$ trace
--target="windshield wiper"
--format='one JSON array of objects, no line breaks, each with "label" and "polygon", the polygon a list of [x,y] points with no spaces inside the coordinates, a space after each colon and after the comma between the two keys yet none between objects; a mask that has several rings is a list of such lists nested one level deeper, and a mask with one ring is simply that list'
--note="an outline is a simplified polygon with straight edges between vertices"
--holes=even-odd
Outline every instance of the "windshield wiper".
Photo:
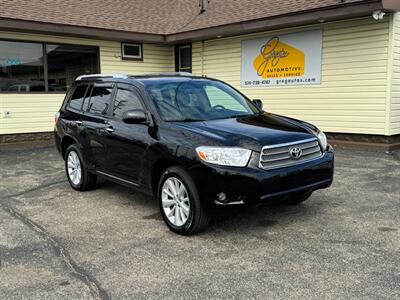
[{"label": "windshield wiper", "polygon": [[233,115],[226,118],[236,118],[243,117],[247,117],[255,115],[256,114],[236,114],[238,115]]},{"label": "windshield wiper", "polygon": [[203,119],[187,118],[185,118],[181,120],[176,120],[179,122],[195,122],[206,121]]}]

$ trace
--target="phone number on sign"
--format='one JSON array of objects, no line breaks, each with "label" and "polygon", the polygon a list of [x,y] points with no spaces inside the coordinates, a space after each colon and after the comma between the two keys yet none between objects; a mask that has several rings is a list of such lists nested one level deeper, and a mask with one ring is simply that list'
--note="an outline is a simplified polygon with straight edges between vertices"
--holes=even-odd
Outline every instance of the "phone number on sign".
[{"label": "phone number on sign", "polygon": [[270,85],[287,85],[292,84],[311,83],[315,83],[317,82],[316,78],[298,78],[296,79],[279,79],[267,80],[263,80],[245,81],[244,84],[246,86],[251,86]]}]

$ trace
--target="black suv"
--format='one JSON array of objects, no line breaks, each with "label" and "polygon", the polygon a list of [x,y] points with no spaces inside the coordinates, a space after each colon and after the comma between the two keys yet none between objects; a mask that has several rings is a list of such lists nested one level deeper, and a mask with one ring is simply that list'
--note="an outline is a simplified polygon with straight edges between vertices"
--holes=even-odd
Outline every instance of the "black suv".
[{"label": "black suv", "polygon": [[103,75],[80,76],[68,92],[60,110],[56,115],[55,137],[57,147],[64,160],[68,180],[74,189],[82,191],[94,188],[98,176],[132,187],[157,197],[163,218],[170,229],[179,234],[193,234],[205,228],[209,221],[211,212],[218,206],[249,204],[260,202],[282,201],[289,204],[296,204],[308,199],[314,190],[330,187],[333,179],[334,153],[323,132],[311,124],[263,111],[260,100],[250,100],[236,89],[221,81],[208,78],[175,73],[143,76]]}]

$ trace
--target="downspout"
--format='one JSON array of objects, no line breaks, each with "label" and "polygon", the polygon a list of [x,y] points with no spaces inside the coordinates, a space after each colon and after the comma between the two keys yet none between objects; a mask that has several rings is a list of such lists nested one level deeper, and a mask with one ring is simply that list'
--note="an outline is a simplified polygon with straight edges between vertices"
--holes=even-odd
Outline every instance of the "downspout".
[{"label": "downspout", "polygon": [[391,120],[392,88],[393,66],[394,42],[395,35],[394,26],[394,22],[395,14],[393,13],[389,15],[389,33],[388,52],[387,65],[386,88],[386,92],[385,115],[385,122],[384,135],[388,136],[391,135]]}]

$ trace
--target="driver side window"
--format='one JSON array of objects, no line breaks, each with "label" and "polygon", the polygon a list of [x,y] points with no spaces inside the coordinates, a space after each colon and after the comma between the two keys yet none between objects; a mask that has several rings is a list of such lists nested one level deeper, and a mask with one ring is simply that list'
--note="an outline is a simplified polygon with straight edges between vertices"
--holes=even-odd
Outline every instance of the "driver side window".
[{"label": "driver side window", "polygon": [[126,111],[138,109],[143,109],[142,103],[141,103],[139,94],[136,92],[130,89],[123,87],[118,86],[114,102],[113,112],[113,116],[118,117],[116,118],[122,119],[123,115]]},{"label": "driver side window", "polygon": [[211,107],[220,106],[221,106],[226,109],[230,110],[243,112],[247,112],[246,108],[241,104],[233,97],[219,88],[212,86],[205,86],[205,91],[209,100]]}]

